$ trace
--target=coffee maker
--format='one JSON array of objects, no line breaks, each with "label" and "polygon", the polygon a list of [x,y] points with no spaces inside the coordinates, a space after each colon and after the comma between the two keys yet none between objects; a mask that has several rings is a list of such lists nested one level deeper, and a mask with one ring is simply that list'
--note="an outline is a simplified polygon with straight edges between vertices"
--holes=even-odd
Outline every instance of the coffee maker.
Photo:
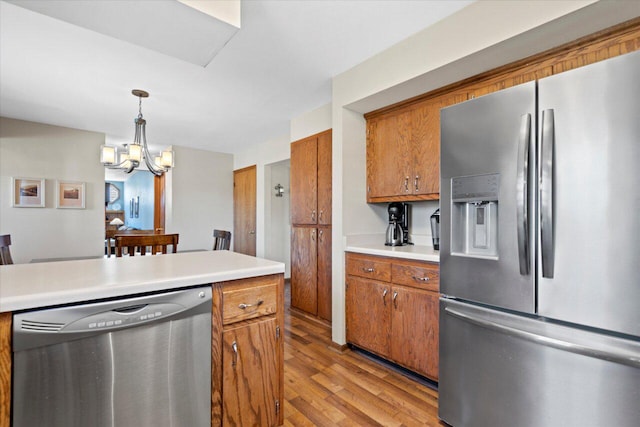
[{"label": "coffee maker", "polygon": [[393,202],[388,205],[389,224],[386,231],[386,238],[385,245],[390,246],[401,246],[409,243],[409,209],[410,205],[405,203]]}]

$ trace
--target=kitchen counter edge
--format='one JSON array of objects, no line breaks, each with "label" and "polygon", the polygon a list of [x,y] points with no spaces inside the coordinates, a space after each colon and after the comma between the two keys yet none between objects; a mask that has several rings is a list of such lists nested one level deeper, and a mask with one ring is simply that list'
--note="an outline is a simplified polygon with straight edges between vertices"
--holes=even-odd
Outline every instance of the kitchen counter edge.
[{"label": "kitchen counter edge", "polygon": [[364,244],[360,245],[347,245],[344,252],[358,253],[385,257],[407,259],[439,263],[439,251],[435,250],[430,246],[411,245],[399,246],[394,247],[375,244]]},{"label": "kitchen counter edge", "polygon": [[228,251],[205,251],[198,252],[148,256],[65,261],[45,263],[8,265],[0,268],[0,313],[42,308],[46,307],[173,289],[266,275],[284,273],[284,264]]}]

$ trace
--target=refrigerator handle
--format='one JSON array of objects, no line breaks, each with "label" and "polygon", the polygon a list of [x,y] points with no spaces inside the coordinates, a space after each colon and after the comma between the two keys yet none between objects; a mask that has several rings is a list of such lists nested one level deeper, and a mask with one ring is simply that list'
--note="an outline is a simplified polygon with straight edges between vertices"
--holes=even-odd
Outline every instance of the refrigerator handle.
[{"label": "refrigerator handle", "polygon": [[588,346],[565,340],[542,335],[510,326],[480,317],[476,314],[467,314],[450,307],[445,307],[445,313],[462,320],[512,337],[529,341],[541,345],[585,356],[604,360],[637,368],[640,368],[640,357],[636,354],[625,352],[620,352],[594,346]]},{"label": "refrigerator handle", "polygon": [[555,138],[554,125],[554,109],[542,110],[542,117],[541,156],[540,195],[540,216],[541,242],[542,276],[545,278],[554,278],[554,250],[553,209],[553,167]]},{"label": "refrigerator handle", "polygon": [[518,157],[516,190],[517,210],[517,227],[518,247],[520,274],[525,276],[529,274],[529,263],[528,214],[528,203],[529,195],[528,191],[529,157],[529,147],[531,123],[531,114],[525,114],[521,116],[521,122],[518,145]]}]

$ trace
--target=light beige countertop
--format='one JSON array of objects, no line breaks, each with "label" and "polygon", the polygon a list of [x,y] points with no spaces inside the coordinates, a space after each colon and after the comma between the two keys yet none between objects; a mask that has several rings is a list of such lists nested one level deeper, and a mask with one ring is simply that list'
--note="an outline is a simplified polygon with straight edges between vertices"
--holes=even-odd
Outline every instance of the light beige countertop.
[{"label": "light beige countertop", "polygon": [[8,265],[0,267],[0,312],[6,312],[129,295],[161,290],[173,289],[284,272],[284,264],[227,251],[202,251],[162,255],[90,259],[66,261]]},{"label": "light beige countertop", "polygon": [[434,262],[439,263],[439,251],[434,250],[432,246],[427,244],[428,240],[417,236],[414,239],[416,244],[412,245],[394,246],[384,246],[385,235],[367,235],[347,236],[345,246],[345,251],[373,255],[408,259]]}]

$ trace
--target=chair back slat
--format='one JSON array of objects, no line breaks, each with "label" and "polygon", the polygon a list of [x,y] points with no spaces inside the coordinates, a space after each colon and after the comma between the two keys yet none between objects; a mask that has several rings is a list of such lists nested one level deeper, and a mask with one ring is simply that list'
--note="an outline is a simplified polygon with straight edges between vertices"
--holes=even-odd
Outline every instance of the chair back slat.
[{"label": "chair back slat", "polygon": [[231,232],[222,230],[214,230],[213,235],[214,239],[213,250],[229,250],[230,246],[231,238]]},{"label": "chair back slat", "polygon": [[179,234],[139,234],[135,235],[114,235],[117,258],[123,256],[123,248],[127,248],[128,256],[134,256],[137,251],[143,256],[147,254],[147,248],[151,247],[151,254],[155,255],[159,252],[166,255],[168,252],[168,246],[172,246],[172,253],[176,253],[179,239]]},{"label": "chair back slat", "polygon": [[0,265],[6,265],[13,264],[13,262],[10,251],[11,239],[11,235],[0,235]]}]

